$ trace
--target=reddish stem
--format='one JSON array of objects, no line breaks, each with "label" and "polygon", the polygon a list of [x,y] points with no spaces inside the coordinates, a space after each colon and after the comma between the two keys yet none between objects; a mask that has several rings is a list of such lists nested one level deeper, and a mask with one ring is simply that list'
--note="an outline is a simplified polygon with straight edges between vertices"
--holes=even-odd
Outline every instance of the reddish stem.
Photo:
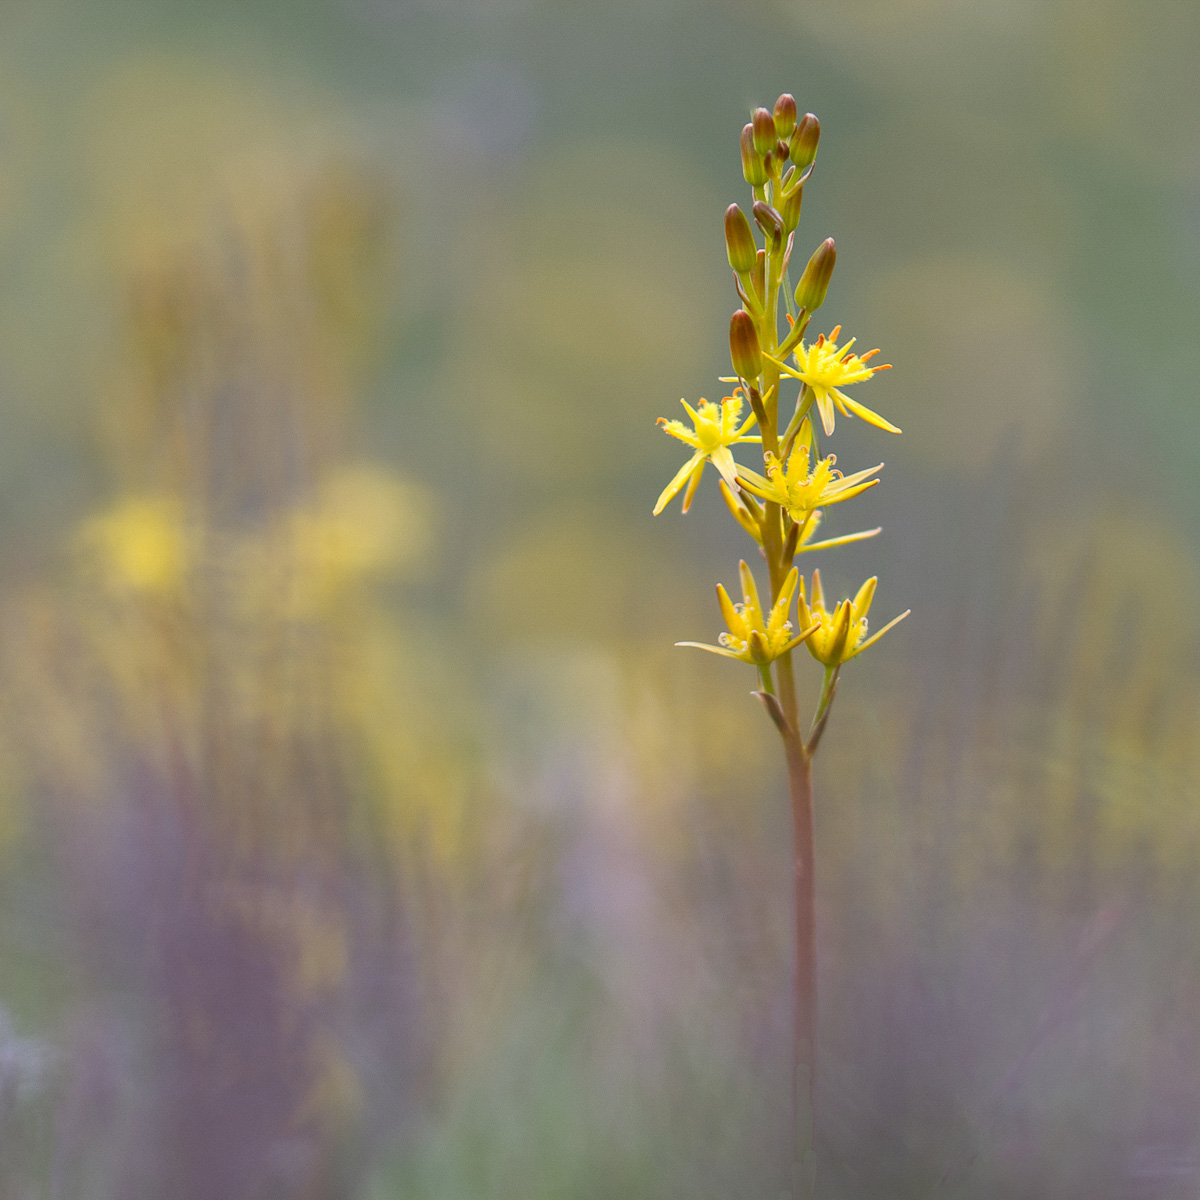
[{"label": "reddish stem", "polygon": [[792,1066],[793,1070],[793,1107],[796,1135],[796,1157],[793,1167],[793,1200],[812,1200],[815,1188],[814,1125],[813,1117],[816,1070],[817,993],[816,988],[814,813],[810,756],[806,754],[798,734],[793,731],[793,736],[786,739],[789,785],[793,821],[795,954],[795,998]]}]

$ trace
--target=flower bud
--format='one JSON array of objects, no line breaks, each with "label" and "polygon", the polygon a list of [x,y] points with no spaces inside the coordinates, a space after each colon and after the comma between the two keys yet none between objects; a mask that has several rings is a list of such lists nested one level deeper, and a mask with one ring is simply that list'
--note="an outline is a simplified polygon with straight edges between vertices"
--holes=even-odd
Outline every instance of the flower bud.
[{"label": "flower bud", "polygon": [[733,314],[730,326],[730,347],[733,366],[738,377],[748,382],[756,380],[762,371],[762,358],[760,345],[756,329],[752,317],[744,310],[739,310]]},{"label": "flower bud", "polygon": [[765,157],[773,151],[778,140],[774,121],[770,112],[761,107],[754,110],[752,118],[753,143],[758,154]]},{"label": "flower bud", "polygon": [[797,109],[794,97],[790,94],[785,93],[778,98],[774,106],[774,124],[778,137],[786,141],[791,135],[796,125],[797,117]]},{"label": "flower bud", "polygon": [[771,206],[761,201],[756,201],[752,209],[755,221],[773,246],[778,245],[781,241],[783,229],[783,220],[780,214]]},{"label": "flower bud", "polygon": [[753,125],[748,124],[742,129],[741,140],[741,155],[743,175],[747,183],[754,187],[759,187],[766,183],[768,176],[765,162],[763,156],[756,150]]},{"label": "flower bud", "polygon": [[762,666],[768,666],[773,660],[767,640],[763,633],[756,629],[751,629],[748,635],[747,642],[747,649],[753,663]]},{"label": "flower bud", "polygon": [[795,291],[795,303],[811,315],[821,306],[825,299],[836,261],[836,252],[834,239],[826,239],[812,256],[807,264]]},{"label": "flower bud", "polygon": [[808,112],[798,123],[789,141],[789,152],[792,160],[802,172],[815,161],[820,134],[820,122],[814,114]]},{"label": "flower bud", "polygon": [[724,220],[725,238],[728,258],[731,268],[740,275],[752,270],[756,262],[757,246],[748,219],[737,204],[732,204],[726,211]]},{"label": "flower bud", "polygon": [[789,233],[795,230],[799,224],[803,195],[803,185],[801,184],[783,197],[780,209],[784,232]]},{"label": "flower bud", "polygon": [[844,662],[849,635],[853,620],[854,612],[851,602],[847,599],[839,602],[835,609],[834,616],[834,633],[832,643],[828,649],[827,665],[836,664]]}]

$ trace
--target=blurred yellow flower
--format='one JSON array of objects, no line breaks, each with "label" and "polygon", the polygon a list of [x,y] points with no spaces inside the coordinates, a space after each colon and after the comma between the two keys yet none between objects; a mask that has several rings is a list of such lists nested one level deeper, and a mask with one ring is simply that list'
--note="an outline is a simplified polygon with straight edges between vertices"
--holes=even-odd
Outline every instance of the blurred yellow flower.
[{"label": "blurred yellow flower", "polygon": [[289,519],[283,552],[284,565],[290,577],[290,596],[297,616],[308,615],[353,585],[370,577],[413,567],[427,550],[430,536],[430,506],[425,492],[417,486],[372,466],[360,465],[341,470],[320,488],[315,503],[295,511]]},{"label": "blurred yellow flower", "polygon": [[837,339],[841,332],[841,325],[835,326],[828,338],[821,334],[811,347],[801,343],[794,353],[799,370],[773,359],[784,373],[800,380],[812,388],[826,435],[832,435],[835,427],[834,406],[846,416],[853,414],[882,429],[896,433],[902,432],[882,417],[853,400],[842,391],[844,387],[870,379],[876,371],[890,369],[890,363],[869,368],[867,361],[880,351],[875,348],[862,357],[849,353],[856,339],[852,338],[839,348]]},{"label": "blurred yellow flower", "polygon": [[880,470],[883,463],[844,478],[835,468],[836,456],[832,454],[816,462],[810,471],[810,447],[806,444],[797,444],[784,465],[773,453],[766,456],[767,478],[745,468],[738,467],[739,481],[745,489],[764,500],[781,505],[797,523],[804,521],[811,512],[821,506],[839,503],[858,495],[879,483],[879,479],[869,478]]},{"label": "blurred yellow flower", "polygon": [[739,425],[743,402],[739,389],[734,395],[723,398],[719,405],[702,399],[697,410],[680,400],[692,421],[694,428],[689,430],[682,421],[659,418],[658,422],[667,433],[694,448],[695,452],[662,492],[653,511],[657,516],[686,483],[687,487],[683,502],[683,511],[687,512],[703,471],[704,462],[710,458],[723,479],[732,487],[736,485],[738,468],[728,447],[739,442],[761,442],[760,435],[746,435],[757,419],[753,413]]},{"label": "blurred yellow flower", "polygon": [[744,602],[733,604],[723,586],[717,585],[718,600],[729,631],[720,635],[718,646],[692,642],[680,642],[675,645],[695,647],[761,667],[767,666],[805,640],[817,627],[809,621],[801,634],[793,637],[788,612],[799,578],[798,568],[792,567],[770,612],[765,618],[753,576],[746,562],[739,563]]},{"label": "blurred yellow flower", "polygon": [[807,642],[811,655],[827,667],[835,667],[857,656],[908,615],[909,611],[904,612],[872,636],[867,637],[868,625],[867,616],[878,581],[876,577],[868,578],[854,598],[840,601],[832,612],[827,612],[818,569],[813,571],[811,608],[806,602],[803,581],[801,581],[798,602],[798,619],[805,626],[815,626]]},{"label": "blurred yellow flower", "polygon": [[145,495],[126,498],[106,511],[87,520],[80,529],[80,543],[96,560],[113,587],[144,593],[165,593],[180,585],[189,566],[189,549],[181,504],[174,497]]}]

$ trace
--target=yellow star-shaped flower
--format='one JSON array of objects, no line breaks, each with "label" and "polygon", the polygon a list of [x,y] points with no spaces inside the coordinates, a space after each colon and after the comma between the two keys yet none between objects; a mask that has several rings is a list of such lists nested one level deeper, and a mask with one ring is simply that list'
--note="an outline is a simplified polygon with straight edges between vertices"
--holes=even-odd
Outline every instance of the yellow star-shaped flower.
[{"label": "yellow star-shaped flower", "polygon": [[817,508],[842,502],[862,493],[880,482],[874,475],[882,468],[883,463],[846,477],[835,469],[836,456],[832,454],[817,461],[810,471],[810,447],[802,441],[791,452],[785,465],[773,454],[766,455],[766,478],[745,468],[738,468],[739,480],[743,488],[762,499],[782,506],[797,523],[804,521],[811,512]]},{"label": "yellow star-shaped flower", "polygon": [[813,571],[811,608],[806,602],[803,581],[801,581],[798,602],[798,618],[803,625],[816,627],[807,641],[811,655],[827,667],[839,666],[861,653],[907,616],[909,611],[904,612],[875,634],[867,637],[868,625],[867,616],[877,584],[877,577],[872,577],[863,584],[854,598],[840,601],[831,612],[826,610],[818,569]]},{"label": "yellow star-shaped flower", "polygon": [[702,399],[697,410],[680,399],[694,426],[690,430],[682,421],[659,418],[658,422],[667,433],[694,448],[695,452],[662,492],[653,511],[657,516],[678,492],[687,484],[682,509],[687,512],[701,477],[705,461],[710,458],[723,479],[732,487],[737,485],[737,467],[729,447],[740,442],[761,442],[761,436],[747,436],[747,431],[755,424],[756,418],[753,412],[739,425],[743,403],[739,390],[734,395],[723,398],[719,404]]},{"label": "yellow star-shaped flower", "polygon": [[868,360],[880,351],[872,350],[861,357],[849,352],[856,339],[852,338],[840,347],[836,341],[842,330],[840,325],[833,328],[828,338],[821,334],[811,347],[801,343],[794,352],[798,369],[773,359],[784,373],[800,380],[812,388],[825,433],[830,436],[835,428],[834,406],[845,415],[855,415],[884,430],[900,434],[900,429],[846,395],[842,388],[870,379],[876,371],[890,369],[890,363],[871,367],[867,365]]},{"label": "yellow star-shaped flower", "polygon": [[[874,537],[882,531],[881,527],[818,541],[813,540],[822,520],[822,509],[813,509],[795,524],[799,526],[794,549],[796,553],[833,548]],[[739,498],[721,479],[718,487],[732,515],[761,547],[763,539],[762,527],[763,511],[744,490]]]},{"label": "yellow star-shaped flower", "polygon": [[761,667],[765,667],[803,642],[818,627],[812,622],[798,635],[793,637],[788,613],[799,579],[798,568],[792,568],[769,614],[764,616],[753,575],[744,560],[739,565],[743,594],[743,603],[733,604],[723,586],[717,585],[718,600],[729,631],[720,635],[718,646],[692,642],[680,642],[675,645],[695,647]]}]

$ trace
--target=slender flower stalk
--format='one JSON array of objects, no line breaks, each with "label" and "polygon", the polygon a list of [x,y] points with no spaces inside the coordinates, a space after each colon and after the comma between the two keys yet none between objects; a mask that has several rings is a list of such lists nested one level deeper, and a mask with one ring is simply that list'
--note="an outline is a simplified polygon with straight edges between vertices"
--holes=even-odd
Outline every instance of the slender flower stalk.
[{"label": "slender flower stalk", "polygon": [[[741,132],[740,152],[743,175],[752,190],[751,219],[735,204],[723,214],[726,249],[740,305],[729,322],[733,393],[717,404],[702,400],[696,410],[684,403],[693,427],[659,418],[666,432],[694,450],[663,491],[653,511],[657,516],[681,490],[686,513],[709,460],[717,470],[719,490],[732,516],[756,545],[767,567],[768,591],[762,595],[746,561],[739,564],[742,600],[736,604],[720,584],[716,596],[727,628],[715,644],[680,642],[754,667],[760,685],[754,692],[780,735],[788,776],[793,825],[795,996],[792,1068],[795,1146],[790,1185],[793,1200],[813,1200],[815,1185],[814,1125],[818,1051],[814,807],[811,766],[832,712],[843,666],[874,644],[908,613],[869,634],[868,616],[878,580],[871,576],[854,595],[827,606],[819,571],[814,570],[808,593],[794,561],[799,554],[831,549],[877,536],[879,528],[814,541],[825,512],[878,485],[883,463],[843,475],[833,454],[821,456],[810,411],[815,406],[825,436],[835,433],[835,413],[856,416],[884,431],[900,433],[895,425],[849,396],[845,389],[868,380],[885,366],[869,364],[876,352],[853,354],[854,337],[840,343],[841,325],[810,343],[803,340],[813,313],[825,303],[836,261],[835,242],[826,238],[811,255],[792,296],[788,275],[805,184],[811,176],[820,138],[820,122],[811,113],[798,118],[794,97],[784,94],[771,109],[757,108]],[[803,645],[824,670],[811,720],[802,723],[792,656]],[[761,465],[737,463],[732,447],[750,443],[761,445]],[[800,384],[791,416],[781,421],[784,388],[794,380]],[[786,305],[788,328],[780,339],[780,296]],[[753,233],[756,225],[764,242],[760,249]]]}]

